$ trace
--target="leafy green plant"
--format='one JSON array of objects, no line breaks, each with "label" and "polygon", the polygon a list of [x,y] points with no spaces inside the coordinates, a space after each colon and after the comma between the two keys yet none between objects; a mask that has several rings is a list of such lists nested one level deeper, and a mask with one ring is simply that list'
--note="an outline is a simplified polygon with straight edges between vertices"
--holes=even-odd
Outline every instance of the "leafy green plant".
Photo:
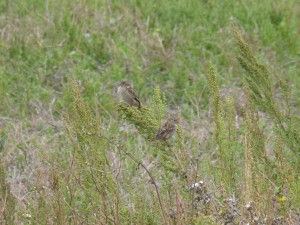
[{"label": "leafy green plant", "polygon": [[[218,169],[221,179],[221,183],[226,186],[226,189],[232,191],[236,186],[236,179],[237,181],[239,176],[238,171],[238,160],[237,162],[238,155],[239,145],[236,139],[236,131],[234,122],[235,120],[235,112],[233,100],[228,96],[225,102],[222,101],[220,91],[217,82],[217,77],[216,72],[212,64],[210,64],[208,73],[206,75],[208,82],[212,95],[212,113],[215,125],[214,130],[214,142],[217,148],[216,152],[218,159]],[[215,176],[218,180],[219,175]]]},{"label": "leafy green plant", "polygon": [[[252,199],[257,199],[254,201],[259,202],[263,199],[264,204],[257,207],[267,209],[273,204],[270,200],[271,196],[266,194],[268,189],[273,189],[274,199],[280,205],[286,198],[287,193],[282,191],[286,188],[294,189],[297,193],[297,172],[299,169],[299,143],[300,139],[299,130],[299,117],[291,112],[290,99],[290,94],[285,81],[279,81],[282,92],[283,100],[286,106],[285,110],[281,110],[279,101],[275,97],[271,83],[271,74],[266,66],[258,62],[254,55],[239,33],[236,33],[236,37],[239,48],[238,60],[247,73],[243,80],[245,87],[245,91],[248,101],[246,113],[245,148],[245,175],[246,197],[249,201],[249,196],[252,195]],[[272,158],[267,155],[266,144],[266,139],[264,134],[259,127],[259,119],[257,110],[263,111],[271,120],[273,124],[272,129],[276,135],[274,143],[274,157]],[[281,213],[286,213],[285,207],[281,208],[285,208]]]},{"label": "leafy green plant", "polygon": [[[94,220],[119,223],[119,194],[110,164],[107,158],[106,152],[109,146],[109,141],[105,136],[101,127],[101,120],[93,113],[89,107],[83,100],[81,96],[79,87],[75,80],[70,80],[70,91],[72,98],[71,108],[64,115],[64,124],[70,141],[74,149],[74,164],[72,170],[72,180],[76,183],[76,187],[79,188],[78,192],[74,190],[76,201],[84,200],[80,203],[81,207],[78,209],[82,211],[83,215],[90,216],[92,222]],[[95,217],[90,215],[97,212]],[[79,203],[75,202],[72,204],[76,205]],[[85,195],[85,199],[81,197]]]},{"label": "leafy green plant", "polygon": [[1,210],[0,212],[1,218],[1,222],[3,222],[3,224],[11,224],[15,223],[15,210],[16,200],[10,190],[10,187],[6,180],[7,174],[6,168],[3,160],[4,148],[6,142],[7,136],[5,132],[5,131],[0,129],[0,206]]},{"label": "leafy green plant", "polygon": [[154,138],[157,131],[166,115],[166,106],[165,97],[161,93],[160,89],[157,86],[154,91],[154,96],[152,101],[149,106],[142,105],[141,110],[136,107],[131,107],[124,104],[118,104],[117,109],[122,117],[123,116],[138,129],[139,133],[144,136],[146,140],[150,141]]},{"label": "leafy green plant", "polygon": [[[297,116],[292,114],[288,115],[284,114],[279,108],[279,104],[275,100],[273,91],[271,86],[269,69],[264,65],[257,61],[249,47],[245,42],[239,33],[236,33],[236,37],[239,48],[239,53],[237,57],[241,65],[245,70],[247,72],[247,76],[244,77],[244,81],[248,88],[252,98],[254,102],[260,109],[268,114],[272,120],[276,128],[276,132],[278,132],[284,142],[290,151],[294,153],[294,162],[296,167],[300,166],[299,162],[300,158],[299,156],[300,148],[300,139],[299,124],[300,120]],[[287,103],[288,105],[288,95],[289,97],[287,86],[284,82],[281,82],[281,86]]]}]

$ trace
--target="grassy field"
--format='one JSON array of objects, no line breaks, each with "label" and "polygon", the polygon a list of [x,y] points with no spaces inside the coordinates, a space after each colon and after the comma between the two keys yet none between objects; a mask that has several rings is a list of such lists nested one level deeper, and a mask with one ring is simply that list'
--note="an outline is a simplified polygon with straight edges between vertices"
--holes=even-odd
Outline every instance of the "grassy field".
[{"label": "grassy field", "polygon": [[[0,7],[0,224],[235,224],[300,224],[300,219],[300,3],[294,0],[229,1],[211,0],[130,1],[72,0],[2,0]],[[152,143],[151,139],[174,107],[180,110],[180,122],[169,146],[162,142]],[[131,81],[145,109],[141,110],[120,103],[116,94],[117,85],[124,80]]]}]

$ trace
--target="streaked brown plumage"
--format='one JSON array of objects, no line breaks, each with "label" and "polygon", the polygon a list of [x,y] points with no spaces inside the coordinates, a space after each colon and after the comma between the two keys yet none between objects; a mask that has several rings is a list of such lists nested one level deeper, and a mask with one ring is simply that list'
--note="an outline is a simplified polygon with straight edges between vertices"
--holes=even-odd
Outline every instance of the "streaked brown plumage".
[{"label": "streaked brown plumage", "polygon": [[139,108],[141,108],[141,104],[140,101],[137,96],[130,83],[126,81],[123,81],[119,86],[117,92],[118,95],[120,99],[121,99],[127,104],[131,106],[135,106]]},{"label": "streaked brown plumage", "polygon": [[178,119],[176,118],[171,118],[167,120],[162,127],[160,127],[156,135],[153,140],[153,141],[160,140],[166,141],[170,138],[172,137],[176,130],[176,126],[178,122]]}]

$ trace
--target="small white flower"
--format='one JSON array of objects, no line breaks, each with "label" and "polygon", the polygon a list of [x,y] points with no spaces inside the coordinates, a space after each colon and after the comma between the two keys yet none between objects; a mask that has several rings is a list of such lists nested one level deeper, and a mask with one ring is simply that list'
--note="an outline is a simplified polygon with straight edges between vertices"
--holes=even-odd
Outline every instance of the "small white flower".
[{"label": "small white flower", "polygon": [[192,189],[197,188],[204,185],[204,181],[200,180],[202,181],[197,182],[192,184],[189,189]]},{"label": "small white flower", "polygon": [[86,39],[90,38],[91,36],[89,33],[85,33],[84,36]]},{"label": "small white flower", "polygon": [[31,218],[31,214],[25,213],[21,215],[23,216],[23,217],[27,219],[30,219]]}]

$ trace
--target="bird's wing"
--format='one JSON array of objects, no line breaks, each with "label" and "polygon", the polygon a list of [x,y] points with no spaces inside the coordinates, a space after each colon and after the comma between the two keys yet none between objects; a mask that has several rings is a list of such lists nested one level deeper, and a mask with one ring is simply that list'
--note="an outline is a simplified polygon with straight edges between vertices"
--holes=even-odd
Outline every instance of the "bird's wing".
[{"label": "bird's wing", "polygon": [[140,101],[137,96],[135,92],[132,87],[127,87],[128,92],[132,95],[137,102],[139,107],[141,107],[141,105]]},{"label": "bird's wing", "polygon": [[160,139],[164,139],[168,134],[172,132],[174,128],[171,123],[167,122],[158,130],[158,131],[154,139],[156,140]]}]

